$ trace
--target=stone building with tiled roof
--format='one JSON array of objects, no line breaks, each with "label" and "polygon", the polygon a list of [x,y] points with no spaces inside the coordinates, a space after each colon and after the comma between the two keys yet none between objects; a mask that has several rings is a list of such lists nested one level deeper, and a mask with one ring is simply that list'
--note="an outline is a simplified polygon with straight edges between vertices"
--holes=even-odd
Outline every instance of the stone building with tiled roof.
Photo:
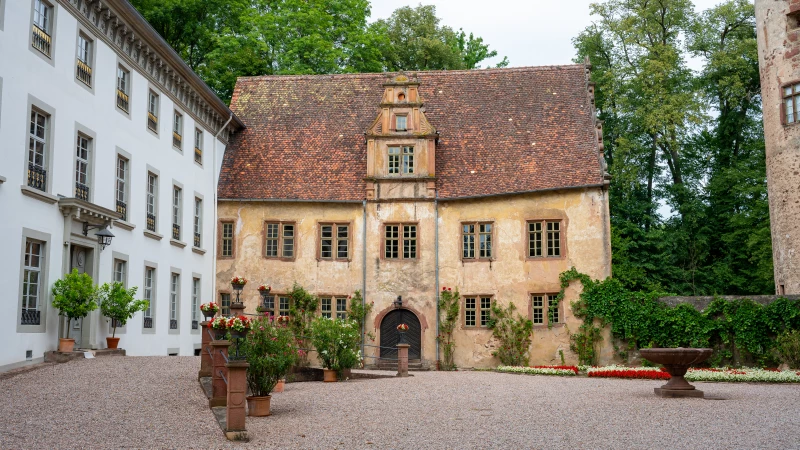
[{"label": "stone building with tiled roof", "polygon": [[[571,287],[562,303],[552,302],[560,289],[559,274],[573,266],[595,278],[606,278],[611,270],[608,180],[603,164],[601,127],[596,118],[587,65],[484,70],[312,76],[269,76],[238,79],[230,108],[246,126],[232,140],[223,162],[219,187],[218,296],[223,303],[230,302],[229,280],[234,274],[272,285],[274,295],[265,302],[277,315],[288,311],[287,293],[295,281],[321,298],[321,314],[334,317],[350,307],[348,296],[358,289],[375,307],[366,322],[380,348],[366,348],[367,364],[394,356],[397,323],[409,323],[410,358],[425,366],[437,361],[437,294],[445,285],[462,293],[455,357],[459,367],[482,367],[499,363],[491,354],[496,343],[486,325],[490,302],[513,303],[535,322],[531,363],[560,362],[560,351],[570,361],[568,328],[578,326],[569,305],[578,295]],[[242,293],[249,312],[262,302],[255,289]]]}]

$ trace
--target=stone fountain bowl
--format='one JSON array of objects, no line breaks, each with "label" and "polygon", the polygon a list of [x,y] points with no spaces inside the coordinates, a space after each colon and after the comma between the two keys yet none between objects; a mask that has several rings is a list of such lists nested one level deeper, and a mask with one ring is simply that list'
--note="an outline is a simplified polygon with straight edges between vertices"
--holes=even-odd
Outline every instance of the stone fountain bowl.
[{"label": "stone fountain bowl", "polygon": [[665,371],[669,373],[671,377],[668,383],[659,388],[654,389],[655,394],[662,397],[698,397],[702,398],[704,394],[686,381],[684,376],[691,365],[700,363],[708,359],[712,353],[712,349],[704,348],[658,348],[640,349],[640,356],[652,362],[662,364]]},{"label": "stone fountain bowl", "polygon": [[706,348],[680,348],[649,348],[640,350],[640,355],[649,361],[667,366],[689,366],[700,363],[708,359],[712,353],[712,349]]}]

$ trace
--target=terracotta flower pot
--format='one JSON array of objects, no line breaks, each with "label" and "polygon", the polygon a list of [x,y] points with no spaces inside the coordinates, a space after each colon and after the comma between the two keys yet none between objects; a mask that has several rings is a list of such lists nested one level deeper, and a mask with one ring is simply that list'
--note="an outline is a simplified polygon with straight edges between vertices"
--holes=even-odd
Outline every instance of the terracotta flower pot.
[{"label": "terracotta flower pot", "polygon": [[266,396],[261,396],[257,397],[247,396],[248,412],[249,416],[259,417],[270,416],[270,406],[271,394]]},{"label": "terracotta flower pot", "polygon": [[285,385],[285,381],[284,379],[280,379],[273,389],[273,393],[282,393],[284,390]]},{"label": "terracotta flower pot", "polygon": [[107,344],[107,348],[111,349],[115,349],[118,348],[118,345],[120,338],[110,337],[106,337]]},{"label": "terracotta flower pot", "polygon": [[75,340],[73,339],[69,339],[59,338],[59,342],[58,351],[67,353],[72,352],[74,348]]},{"label": "terracotta flower pot", "polygon": [[337,382],[337,374],[336,370],[328,369],[323,369],[324,375],[324,382]]}]

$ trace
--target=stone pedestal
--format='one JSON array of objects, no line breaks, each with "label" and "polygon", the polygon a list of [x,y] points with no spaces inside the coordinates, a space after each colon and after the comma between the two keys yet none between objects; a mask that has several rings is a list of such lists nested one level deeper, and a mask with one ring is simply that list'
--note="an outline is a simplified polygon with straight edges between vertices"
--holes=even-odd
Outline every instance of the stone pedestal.
[{"label": "stone pedestal", "polygon": [[207,328],[209,321],[204,321],[200,323],[201,337],[201,365],[198,374],[198,379],[212,376],[212,368],[213,364],[212,360],[210,343],[213,341],[211,334],[211,330]]},{"label": "stone pedestal", "polygon": [[213,363],[212,372],[212,395],[209,401],[209,406],[213,408],[217,406],[225,406],[227,401],[227,392],[228,388],[226,383],[221,374],[228,378],[226,363],[227,352],[231,342],[226,340],[216,340],[209,343],[213,354],[212,359]]},{"label": "stone pedestal", "polygon": [[410,346],[409,344],[397,344],[398,354],[398,370],[397,377],[408,377],[408,350]]},{"label": "stone pedestal", "polygon": [[654,393],[658,396],[664,398],[679,398],[683,397],[698,398],[704,398],[704,392],[699,390],[694,389],[688,390],[677,390],[661,388],[654,388]]},{"label": "stone pedestal", "polygon": [[246,371],[249,365],[246,361],[237,360],[229,362],[226,366],[228,370],[228,374],[226,412],[226,432],[245,431],[247,386],[246,377]]},{"label": "stone pedestal", "polygon": [[230,306],[231,316],[236,316],[243,315],[244,313],[245,307],[244,303],[240,303],[233,302]]}]

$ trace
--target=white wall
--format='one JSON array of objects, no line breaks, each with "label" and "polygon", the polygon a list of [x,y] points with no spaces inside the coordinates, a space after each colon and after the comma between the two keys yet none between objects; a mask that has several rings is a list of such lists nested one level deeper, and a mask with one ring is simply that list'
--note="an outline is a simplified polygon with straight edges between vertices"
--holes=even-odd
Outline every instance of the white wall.
[{"label": "white wall", "polygon": [[[128,324],[120,342],[130,355],[166,355],[168,349],[179,348],[181,355],[189,355],[200,342],[199,331],[191,331],[191,290],[193,273],[201,274],[201,302],[213,301],[212,288],[213,202],[214,176],[212,156],[213,133],[204,130],[204,166],[195,165],[193,152],[195,123],[189,114],[183,113],[183,154],[172,148],[172,127],[173,103],[166,94],[160,96],[159,137],[146,130],[148,85],[148,79],[133,70],[129,119],[115,107],[117,53],[94,35],[95,62],[93,69],[94,93],[83,87],[74,77],[78,20],[56,2],[53,64],[48,63],[29,48],[32,2],[28,0],[0,1],[4,26],[0,29],[0,176],[6,179],[0,186],[0,301],[4,312],[0,328],[0,368],[24,362],[26,350],[32,350],[35,360],[57,347],[57,311],[52,309],[50,290],[64,272],[64,218],[57,206],[22,194],[21,189],[27,183],[28,101],[30,94],[54,109],[52,151],[48,174],[52,179],[51,194],[73,197],[76,122],[95,133],[92,190],[92,202],[110,210],[115,210],[115,168],[117,146],[131,155],[129,183],[128,221],[136,227],[130,231],[116,226],[110,229],[115,236],[110,247],[98,254],[96,283],[110,282],[113,275],[112,252],[128,255],[128,286],[138,286],[141,297],[145,260],[158,262],[155,334],[143,334],[143,313],[138,313]],[[18,326],[23,228],[49,234],[51,239],[46,251],[49,265],[41,308],[46,308],[46,333],[17,333]],[[145,187],[147,164],[160,172],[158,230],[164,239],[155,240],[145,236]],[[181,269],[180,333],[176,335],[168,332],[170,266]],[[171,244],[171,200],[173,179],[183,185],[183,249]],[[194,192],[203,196],[203,255],[192,251]],[[105,319],[96,313],[88,318],[97,331],[92,343],[104,349],[108,328]],[[224,144],[218,143],[218,153],[224,152]]]}]

